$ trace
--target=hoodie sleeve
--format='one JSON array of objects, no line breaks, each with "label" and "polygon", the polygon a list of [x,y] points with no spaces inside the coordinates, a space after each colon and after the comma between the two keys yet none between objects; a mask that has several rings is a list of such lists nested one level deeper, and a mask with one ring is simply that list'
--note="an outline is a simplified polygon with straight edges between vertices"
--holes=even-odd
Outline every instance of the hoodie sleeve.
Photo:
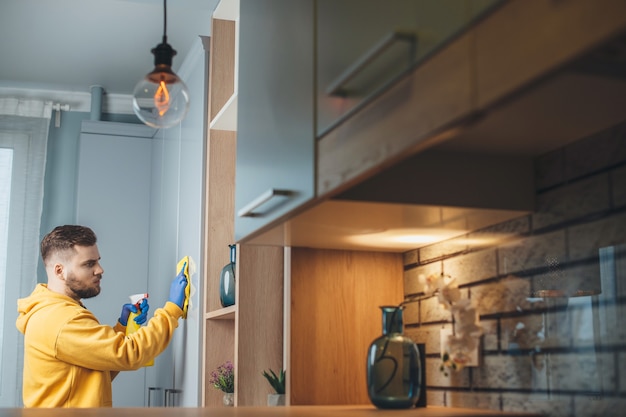
[{"label": "hoodie sleeve", "polygon": [[94,370],[109,371],[121,371],[138,369],[161,353],[168,345],[178,324],[178,320],[182,314],[182,310],[175,304],[167,302],[165,306],[156,310],[153,317],[147,324],[131,335],[126,335],[107,325],[101,325],[92,313],[87,310],[81,311],[64,324],[59,331],[55,345],[55,355],[57,359],[78,366]]}]

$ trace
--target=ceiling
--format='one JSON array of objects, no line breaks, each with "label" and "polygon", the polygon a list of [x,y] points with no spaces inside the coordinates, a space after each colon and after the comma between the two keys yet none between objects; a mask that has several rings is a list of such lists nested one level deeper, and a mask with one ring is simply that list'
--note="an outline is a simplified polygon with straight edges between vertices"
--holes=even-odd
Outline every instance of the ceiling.
[{"label": "ceiling", "polygon": [[[135,85],[153,66],[153,57],[150,50],[161,42],[163,33],[163,0],[1,0],[0,8],[0,95],[38,96],[46,99],[78,101],[77,97],[88,96],[92,85],[101,85],[107,95],[130,95]],[[208,36],[210,32],[210,17],[219,0],[170,0],[167,4],[167,41],[178,53],[174,58],[173,69],[177,71],[199,35]],[[82,104],[71,103],[75,111]]]}]

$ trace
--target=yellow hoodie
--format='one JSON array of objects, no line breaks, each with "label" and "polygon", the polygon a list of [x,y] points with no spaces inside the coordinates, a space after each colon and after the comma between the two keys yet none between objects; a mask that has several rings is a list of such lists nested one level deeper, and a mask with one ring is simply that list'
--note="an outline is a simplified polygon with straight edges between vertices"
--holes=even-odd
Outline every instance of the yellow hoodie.
[{"label": "yellow hoodie", "polygon": [[23,399],[25,407],[112,407],[111,381],[119,371],[138,369],[161,353],[168,346],[183,311],[176,304],[169,302],[162,308],[156,310],[152,319],[135,333],[125,336],[125,327],[118,322],[115,327],[100,324],[95,316],[80,303],[67,296],[48,290],[47,284],[38,284],[30,296],[18,300],[18,318],[15,325],[24,335],[24,354]]}]

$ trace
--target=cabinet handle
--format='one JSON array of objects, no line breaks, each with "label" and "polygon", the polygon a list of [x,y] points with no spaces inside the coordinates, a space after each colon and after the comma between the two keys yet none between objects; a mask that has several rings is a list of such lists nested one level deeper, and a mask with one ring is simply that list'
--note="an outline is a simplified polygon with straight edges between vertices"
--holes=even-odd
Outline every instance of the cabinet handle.
[{"label": "cabinet handle", "polygon": [[241,209],[237,213],[238,217],[253,217],[258,215],[252,212],[260,206],[277,196],[288,196],[292,194],[292,192],[288,190],[284,190],[272,188],[263,193]]},{"label": "cabinet handle", "polygon": [[385,36],[356,61],[343,72],[326,90],[327,94],[334,96],[340,96],[344,97],[348,95],[347,89],[342,87],[364,69],[389,47],[397,41],[405,41],[411,43],[411,55],[415,57],[415,46],[417,39],[416,33],[404,31],[393,31]]}]

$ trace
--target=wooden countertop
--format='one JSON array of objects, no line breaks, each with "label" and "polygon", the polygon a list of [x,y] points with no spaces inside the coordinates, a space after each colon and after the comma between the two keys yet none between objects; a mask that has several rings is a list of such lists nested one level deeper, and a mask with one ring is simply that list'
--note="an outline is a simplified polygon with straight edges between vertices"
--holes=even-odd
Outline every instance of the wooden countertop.
[{"label": "wooden countertop", "polygon": [[494,416],[525,417],[531,416],[534,414],[520,413],[506,413],[494,411],[440,407],[415,408],[403,410],[383,410],[377,409],[372,406],[289,406],[285,407],[231,407],[181,408],[174,410],[167,408],[125,408],[57,409],[30,409],[12,408],[0,409],[0,417],[38,417],[42,416],[51,417],[60,416],[105,417],[165,417],[176,415],[176,417],[227,417],[234,416],[241,417],[274,416],[305,417],[324,416],[354,417],[371,416],[383,417],[388,416],[398,417],[407,416],[432,417],[471,417]]}]

